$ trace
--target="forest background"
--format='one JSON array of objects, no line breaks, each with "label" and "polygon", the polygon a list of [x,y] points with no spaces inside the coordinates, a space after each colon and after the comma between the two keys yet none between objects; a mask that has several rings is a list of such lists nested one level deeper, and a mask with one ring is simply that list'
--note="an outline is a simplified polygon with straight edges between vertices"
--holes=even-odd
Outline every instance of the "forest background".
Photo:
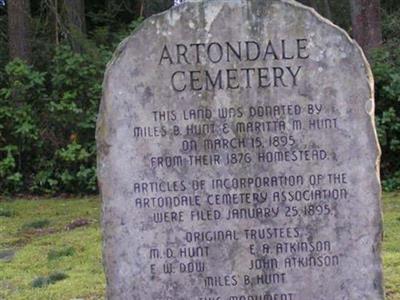
[{"label": "forest background", "polygon": [[[0,195],[54,195],[97,194],[95,128],[105,67],[118,43],[132,32],[146,17],[177,4],[170,0],[0,0]],[[376,87],[376,120],[382,152],[381,172],[384,191],[400,190],[400,0],[302,0],[301,2],[314,8],[320,13],[344,29],[359,42],[367,55],[372,66]]]}]

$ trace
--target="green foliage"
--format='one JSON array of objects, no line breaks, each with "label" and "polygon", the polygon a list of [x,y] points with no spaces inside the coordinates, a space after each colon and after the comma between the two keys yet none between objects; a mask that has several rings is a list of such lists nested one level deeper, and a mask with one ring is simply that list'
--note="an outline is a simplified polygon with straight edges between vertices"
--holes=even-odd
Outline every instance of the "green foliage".
[{"label": "green foliage", "polygon": [[398,171],[396,172],[390,176],[387,177],[389,178],[384,179],[382,184],[385,191],[391,191],[400,190],[400,171]]},{"label": "green foliage", "polygon": [[44,100],[44,85],[45,79],[42,73],[35,71],[20,60],[16,60],[5,67],[6,80],[6,84],[4,88],[0,89],[0,173],[0,187],[3,191],[14,192],[20,191],[24,182],[22,166],[25,162],[30,161],[35,154],[37,146],[40,145],[39,119],[41,104]]},{"label": "green foliage", "polygon": [[[102,88],[103,73],[116,45],[143,21],[142,16],[134,19],[119,2],[110,1],[108,8],[89,2],[87,6],[88,14],[88,33],[79,37],[76,41],[83,48],[81,53],[74,52],[68,44],[70,40],[60,38],[61,44],[55,47],[51,37],[52,28],[48,26],[48,19],[42,19],[47,12],[38,6],[33,5],[33,16],[36,38],[34,45],[34,66],[29,66],[19,59],[10,62],[0,69],[0,186],[1,194],[29,193],[34,194],[88,194],[97,192],[95,131],[96,121]],[[6,60],[3,49],[4,44],[0,43],[0,63]],[[4,23],[5,18],[0,14],[0,24]]]},{"label": "green foliage", "polygon": [[0,148],[0,187],[3,192],[13,193],[24,192],[31,192],[39,194],[47,193],[92,193],[96,191],[95,152],[95,143],[94,139],[96,118],[101,91],[101,83],[106,61],[110,58],[111,53],[101,49],[94,54],[76,54],[67,46],[61,46],[57,50],[47,72],[41,72],[19,60],[15,60],[7,65],[5,69],[7,79],[5,87],[0,90],[0,145],[5,145]]},{"label": "green foliage", "polygon": [[3,152],[3,157],[0,161],[0,179],[2,179],[2,183],[0,183],[0,187],[4,186],[10,191],[15,191],[19,190],[22,185],[22,175],[16,171],[16,160],[12,153],[17,151],[17,147],[13,145],[8,145],[0,149],[0,153]]},{"label": "green foliage", "polygon": [[[78,54],[69,47],[75,42],[63,36],[65,24],[59,24],[59,33],[55,42],[53,17],[47,1],[32,2],[33,48],[33,66],[29,66],[19,60],[8,62],[7,47],[7,19],[5,8],[0,8],[0,120],[0,186],[1,194],[31,193],[36,194],[88,194],[97,192],[96,179],[95,156],[96,152],[94,139],[96,118],[101,94],[101,84],[105,67],[113,51],[118,43],[141,24],[143,17],[160,11],[171,5],[173,1],[161,0],[146,2],[134,0],[118,1],[112,0],[105,1],[85,1],[86,9],[87,32],[71,36],[82,49]],[[400,189],[400,161],[398,157],[400,150],[400,51],[398,46],[400,42],[400,3],[395,0],[384,0],[382,4],[384,46],[373,55],[372,62],[376,83],[376,105],[378,133],[382,149],[382,172],[384,190]],[[329,1],[330,9],[326,6],[327,1],[317,0],[314,3],[317,10],[325,16],[331,15],[333,22],[348,30],[351,29],[349,1]]]},{"label": "green foliage", "polygon": [[51,249],[48,253],[48,255],[47,257],[49,261],[61,258],[61,257],[70,256],[74,255],[75,251],[76,250],[72,247],[70,246],[68,247],[64,247],[58,250]]},{"label": "green foliage", "polygon": [[385,43],[382,48],[373,53],[372,60],[372,64],[376,86],[376,119],[378,131],[378,135],[382,151],[381,171],[383,180],[383,189],[390,191],[400,189],[400,161],[398,158],[400,151],[400,50],[397,45],[400,41],[400,35],[398,30],[400,25],[400,12],[395,12],[391,14],[384,13],[383,32],[385,39]]}]

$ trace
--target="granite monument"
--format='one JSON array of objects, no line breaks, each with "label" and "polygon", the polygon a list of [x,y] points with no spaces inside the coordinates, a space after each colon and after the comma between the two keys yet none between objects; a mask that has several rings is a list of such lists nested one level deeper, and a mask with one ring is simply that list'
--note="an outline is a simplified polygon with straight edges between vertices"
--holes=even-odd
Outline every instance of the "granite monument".
[{"label": "granite monument", "polygon": [[379,160],[380,153],[374,125],[374,86],[369,65],[359,46],[342,30],[310,9],[292,0],[219,0],[197,1],[192,0],[146,20],[140,28],[121,43],[107,68],[97,130],[98,160],[98,175],[103,205],[104,262],[106,271],[108,299],[132,300],[383,300],[380,246],[382,232],[380,199]]}]

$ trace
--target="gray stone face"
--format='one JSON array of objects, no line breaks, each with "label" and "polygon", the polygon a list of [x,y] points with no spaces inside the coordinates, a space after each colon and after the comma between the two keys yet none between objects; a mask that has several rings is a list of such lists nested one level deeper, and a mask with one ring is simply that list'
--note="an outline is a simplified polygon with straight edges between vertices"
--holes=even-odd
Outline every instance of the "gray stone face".
[{"label": "gray stone face", "polygon": [[133,34],[121,44],[107,69],[97,131],[98,153],[98,173],[103,203],[104,258],[107,280],[107,299],[174,300],[334,300],[383,299],[382,274],[380,257],[381,223],[380,190],[378,164],[380,154],[374,126],[373,80],[369,66],[359,47],[343,31],[311,10],[291,0],[244,0],[222,1],[191,1],[149,19]]}]

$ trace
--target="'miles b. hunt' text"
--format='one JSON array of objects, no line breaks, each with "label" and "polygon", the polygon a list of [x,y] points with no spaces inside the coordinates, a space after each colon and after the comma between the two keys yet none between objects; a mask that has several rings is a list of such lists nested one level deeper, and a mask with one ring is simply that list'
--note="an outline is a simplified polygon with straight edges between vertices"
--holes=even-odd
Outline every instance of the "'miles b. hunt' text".
[{"label": "'miles b. hunt' text", "polygon": [[[162,48],[159,61],[159,66],[169,66],[173,67],[170,79],[170,84],[174,91],[179,92],[190,90],[194,91],[209,90],[233,90],[243,88],[277,88],[297,86],[303,70],[302,61],[310,58],[307,38],[287,40],[283,39],[275,41],[269,40],[262,42],[255,41],[219,42],[166,45]],[[206,66],[220,64],[222,68],[209,70]],[[253,63],[257,61],[257,66]]]}]

